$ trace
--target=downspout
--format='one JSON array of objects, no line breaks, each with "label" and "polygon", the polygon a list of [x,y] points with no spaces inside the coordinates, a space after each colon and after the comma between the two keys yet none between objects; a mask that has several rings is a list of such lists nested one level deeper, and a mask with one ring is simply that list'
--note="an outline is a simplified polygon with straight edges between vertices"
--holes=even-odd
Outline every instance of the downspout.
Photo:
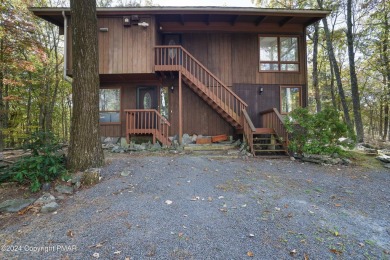
[{"label": "downspout", "polygon": [[68,28],[67,22],[67,18],[65,14],[65,11],[62,11],[62,13],[64,20],[64,61],[63,76],[64,80],[70,83],[72,83],[72,79],[71,78],[67,76],[66,72],[67,68],[66,69],[67,65],[67,26]]}]

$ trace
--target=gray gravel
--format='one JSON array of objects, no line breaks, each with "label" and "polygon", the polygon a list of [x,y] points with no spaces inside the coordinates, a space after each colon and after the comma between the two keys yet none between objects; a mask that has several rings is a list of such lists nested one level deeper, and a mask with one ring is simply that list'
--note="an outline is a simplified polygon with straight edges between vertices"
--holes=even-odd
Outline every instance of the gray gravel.
[{"label": "gray gravel", "polygon": [[[124,157],[114,160],[102,170],[102,182],[91,188],[82,190],[60,202],[60,207],[57,213],[24,216],[13,225],[1,230],[0,241],[2,248],[0,259],[92,259],[97,256],[101,259],[201,259],[244,259],[253,254],[252,259],[316,259],[390,259],[390,173],[388,169],[369,170],[355,167],[321,166],[285,160],[250,159],[246,161],[239,159],[212,159],[186,155],[167,157],[150,156],[142,157]],[[39,249],[46,246],[49,252],[33,252]],[[18,251],[5,253],[12,247]],[[131,174],[127,176],[120,175],[124,171]]]}]

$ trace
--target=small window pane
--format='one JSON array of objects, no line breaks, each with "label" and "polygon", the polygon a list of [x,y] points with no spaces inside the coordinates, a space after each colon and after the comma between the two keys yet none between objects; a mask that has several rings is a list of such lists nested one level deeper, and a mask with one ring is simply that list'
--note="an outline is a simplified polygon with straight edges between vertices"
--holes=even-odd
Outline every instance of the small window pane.
[{"label": "small window pane", "polygon": [[281,70],[284,71],[298,71],[298,64],[281,64]]},{"label": "small window pane", "polygon": [[143,105],[144,109],[151,109],[152,100],[151,96],[149,92],[147,92],[144,96],[143,101]]},{"label": "small window pane", "polygon": [[260,60],[263,61],[278,61],[278,42],[277,37],[260,37]]},{"label": "small window pane", "polygon": [[111,111],[120,110],[120,90],[118,89],[100,89],[100,101],[99,103],[100,111]]},{"label": "small window pane", "polygon": [[300,107],[300,88],[296,87],[282,87],[281,90],[281,112],[284,113],[288,113],[299,107]]},{"label": "small window pane", "polygon": [[120,122],[120,89],[100,89],[99,100],[100,119],[99,122],[101,123],[105,123]]},{"label": "small window pane", "polygon": [[298,45],[297,38],[293,37],[280,37],[281,51],[281,61],[298,61]]},{"label": "small window pane", "polygon": [[261,63],[260,66],[260,70],[267,71],[275,71],[273,70],[277,71],[278,69],[278,64],[268,63]]}]

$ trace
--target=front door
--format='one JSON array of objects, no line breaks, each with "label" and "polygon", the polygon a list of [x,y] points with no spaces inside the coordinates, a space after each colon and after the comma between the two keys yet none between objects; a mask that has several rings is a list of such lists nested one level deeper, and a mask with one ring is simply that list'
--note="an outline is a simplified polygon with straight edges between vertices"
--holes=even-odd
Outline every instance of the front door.
[{"label": "front door", "polygon": [[[157,86],[148,86],[146,87],[137,87],[137,109],[150,110],[158,110],[158,103]],[[136,118],[137,127],[141,129],[156,129],[157,118],[157,114],[152,111],[143,112],[138,114],[141,118]]]},{"label": "front door", "polygon": [[157,110],[158,108],[158,104],[157,87],[155,86],[150,86],[146,87],[138,87],[137,90],[137,109],[153,109]]}]

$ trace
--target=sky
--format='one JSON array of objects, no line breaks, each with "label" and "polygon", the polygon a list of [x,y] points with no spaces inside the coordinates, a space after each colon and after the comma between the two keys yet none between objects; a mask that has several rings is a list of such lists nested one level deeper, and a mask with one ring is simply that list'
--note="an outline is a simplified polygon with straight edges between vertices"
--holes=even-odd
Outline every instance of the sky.
[{"label": "sky", "polygon": [[191,0],[153,0],[153,3],[157,5],[164,6],[223,6],[244,7],[254,7],[254,4],[250,1],[252,0],[195,0],[197,1]]}]

